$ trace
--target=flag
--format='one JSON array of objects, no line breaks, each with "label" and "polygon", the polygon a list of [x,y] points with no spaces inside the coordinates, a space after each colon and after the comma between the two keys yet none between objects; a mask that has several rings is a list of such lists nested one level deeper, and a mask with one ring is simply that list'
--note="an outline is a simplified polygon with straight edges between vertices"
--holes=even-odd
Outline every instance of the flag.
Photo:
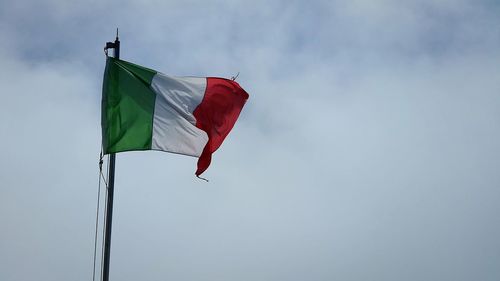
[{"label": "flag", "polygon": [[198,157],[197,169],[195,174],[198,176],[206,170],[210,164],[212,153],[218,149],[234,125],[248,97],[247,93],[235,81],[222,78],[208,77],[174,77],[128,62],[114,58],[108,56],[103,81],[102,108],[101,116],[103,153],[107,154],[127,151],[148,150],[156,150]]}]

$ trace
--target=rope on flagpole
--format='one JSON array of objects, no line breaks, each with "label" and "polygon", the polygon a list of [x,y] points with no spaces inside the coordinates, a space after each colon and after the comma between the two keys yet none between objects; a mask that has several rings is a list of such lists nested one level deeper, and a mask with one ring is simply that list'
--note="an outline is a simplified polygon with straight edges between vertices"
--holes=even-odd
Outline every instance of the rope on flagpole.
[{"label": "rope on flagpole", "polygon": [[96,275],[96,269],[97,253],[98,231],[99,224],[100,210],[100,202],[101,186],[101,182],[102,180],[107,188],[107,183],[105,179],[102,171],[103,159],[103,155],[102,150],[101,150],[99,158],[99,176],[98,187],[97,198],[96,217],[95,228],[94,243],[93,264],[93,276],[92,280],[95,281]]},{"label": "rope on flagpole", "polygon": [[232,76],[231,79],[233,81],[235,81],[238,76],[239,76],[240,72],[239,72],[235,75],[237,76]]},{"label": "rope on flagpole", "polygon": [[[105,234],[106,230],[105,228],[107,221],[107,213],[104,213],[103,225],[102,236],[103,238],[101,244],[101,280],[105,279],[104,278],[104,266],[105,260],[104,262],[105,248]],[[104,210],[107,210],[108,206],[108,191],[109,187],[107,183],[106,184],[106,188]],[[106,171],[106,178],[110,179],[109,178],[110,169],[109,171],[109,166],[108,164],[108,168]],[[107,161],[109,165],[110,160],[110,156],[108,153],[108,159]]]},{"label": "rope on flagpole", "polygon": [[104,174],[102,172],[102,167],[103,161],[104,155],[103,157],[102,151],[101,151],[99,163],[100,175],[107,189],[108,185],[106,179],[104,176]]},{"label": "rope on flagpole", "polygon": [[196,175],[197,178],[204,181],[209,182],[209,180],[205,178],[201,177],[198,175]]}]

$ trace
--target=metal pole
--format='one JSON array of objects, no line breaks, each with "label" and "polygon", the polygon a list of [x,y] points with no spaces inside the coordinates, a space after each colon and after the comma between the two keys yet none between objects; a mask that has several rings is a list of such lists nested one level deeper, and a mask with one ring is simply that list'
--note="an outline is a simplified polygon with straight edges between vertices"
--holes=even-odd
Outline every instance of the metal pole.
[{"label": "metal pole", "polygon": [[[112,217],[113,211],[114,182],[115,178],[115,153],[111,153],[109,159],[109,170],[107,196],[107,201],[105,227],[104,250],[103,266],[103,270],[102,281],[109,281],[110,250],[111,244]],[[114,49],[114,57],[119,59],[120,49],[120,42],[118,36],[118,28],[117,33],[114,43],[108,42],[106,46]]]}]

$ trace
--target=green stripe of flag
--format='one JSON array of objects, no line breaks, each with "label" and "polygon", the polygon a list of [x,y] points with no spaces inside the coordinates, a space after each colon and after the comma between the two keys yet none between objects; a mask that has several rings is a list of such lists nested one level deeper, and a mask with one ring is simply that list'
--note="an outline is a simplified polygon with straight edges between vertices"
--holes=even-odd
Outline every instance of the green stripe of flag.
[{"label": "green stripe of flag", "polygon": [[138,150],[146,150],[151,149],[153,118],[156,94],[150,88],[151,81],[157,72],[131,63],[108,57],[107,59],[103,82],[102,111],[103,149],[105,154],[123,151]]}]

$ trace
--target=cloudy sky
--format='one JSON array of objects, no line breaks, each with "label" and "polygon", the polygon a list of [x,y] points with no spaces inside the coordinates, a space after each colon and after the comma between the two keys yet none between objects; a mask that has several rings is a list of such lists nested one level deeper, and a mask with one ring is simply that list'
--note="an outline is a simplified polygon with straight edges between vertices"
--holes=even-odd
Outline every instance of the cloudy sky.
[{"label": "cloudy sky", "polygon": [[500,280],[500,4],[496,1],[425,0],[285,1],[132,1],[0,0],[0,206],[0,281],[49,280],[91,280],[100,141],[100,104],[105,42],[113,40],[116,26],[120,28],[121,58],[170,74],[231,77],[240,72],[238,82],[251,94],[238,123],[215,156],[206,176],[209,184],[194,177],[196,158],[157,152],[135,152],[118,154],[117,163],[111,270],[111,280],[289,281],[322,280]]}]

